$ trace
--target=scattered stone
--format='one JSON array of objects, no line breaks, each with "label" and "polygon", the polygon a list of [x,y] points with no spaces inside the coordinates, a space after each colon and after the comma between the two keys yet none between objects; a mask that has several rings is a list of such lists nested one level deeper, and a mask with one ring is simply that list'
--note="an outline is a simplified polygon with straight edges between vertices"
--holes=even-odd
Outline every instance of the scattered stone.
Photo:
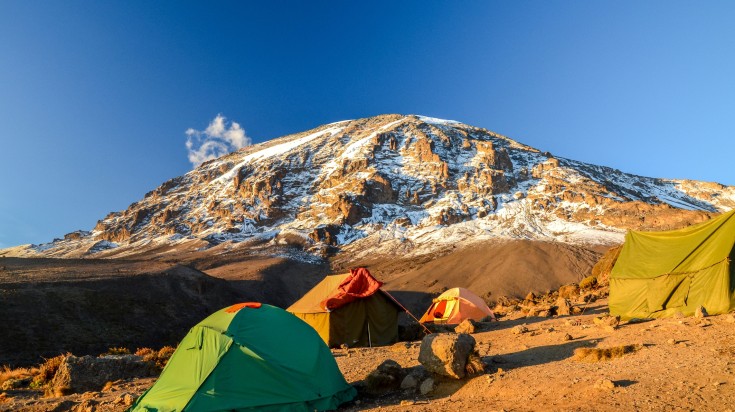
[{"label": "scattered stone", "polygon": [[615,388],[616,386],[614,382],[608,379],[603,378],[597,381],[594,386],[595,388],[600,389],[611,390]]},{"label": "scattered stone", "polygon": [[517,335],[521,334],[526,333],[529,331],[528,327],[524,324],[522,325],[518,325],[512,328],[511,331],[512,333]]},{"label": "scattered stone", "polygon": [[428,378],[422,382],[419,388],[419,392],[423,395],[426,395],[433,391],[435,383],[433,378]]},{"label": "scattered stone", "polygon": [[571,335],[567,333],[566,335],[565,333],[564,340],[566,341],[570,341],[574,339]]},{"label": "scattered stone", "polygon": [[474,350],[475,344],[475,340],[471,335],[465,334],[430,334],[423,339],[421,345],[418,359],[421,364],[430,372],[452,377],[459,380],[465,376],[465,367],[469,356]]},{"label": "scattered stone", "polygon": [[394,352],[404,352],[408,351],[411,347],[411,343],[409,342],[400,342],[396,343],[390,347],[390,350]]},{"label": "scattered stone", "polygon": [[127,406],[129,406],[134,403],[135,399],[131,394],[127,393],[123,393],[117,398],[112,403],[117,405],[120,404]]},{"label": "scattered stone", "polygon": [[70,410],[73,412],[94,412],[96,411],[98,402],[97,402],[93,400],[89,399],[83,401],[75,406]]},{"label": "scattered stone", "polygon": [[456,333],[460,334],[464,333],[467,334],[474,334],[477,328],[477,324],[474,320],[470,319],[466,319],[457,326],[454,330]]},{"label": "scattered stone", "polygon": [[532,292],[529,292],[525,298],[525,300],[530,301],[534,301],[536,299],[536,295]]},{"label": "scattered stone", "polygon": [[672,338],[673,339],[670,339],[666,342],[672,345],[674,345],[678,342],[676,340]]},{"label": "scattered stone", "polygon": [[583,308],[581,308],[577,306],[573,306],[571,309],[572,316],[573,315],[581,315],[583,312]]},{"label": "scattered stone", "polygon": [[374,371],[370,372],[365,379],[366,389],[367,392],[373,394],[380,394],[398,389],[402,383],[404,372],[400,365],[394,360],[388,359],[381,363]]},{"label": "scattered stone", "polygon": [[695,311],[695,318],[704,318],[708,316],[708,312],[707,311],[704,307],[700,305]]},{"label": "scattered stone", "polygon": [[558,295],[559,297],[568,299],[573,297],[577,295],[579,292],[579,286],[576,284],[568,284],[570,285],[565,285],[560,287],[558,290]]},{"label": "scattered stone", "polygon": [[414,405],[416,402],[412,400],[401,400],[400,405],[403,406],[407,406]]},{"label": "scattered stone", "polygon": [[554,307],[555,305],[556,309],[556,314],[559,316],[567,316],[571,314],[571,306],[570,301],[565,298],[561,297],[556,300]]},{"label": "scattered stone", "polygon": [[725,321],[728,323],[735,323],[735,314],[728,314],[727,316],[726,314]]},{"label": "scattered stone", "polygon": [[418,385],[418,381],[416,377],[410,374],[405,377],[401,383],[400,388],[403,389],[412,389],[417,387]]},{"label": "scattered stone", "polygon": [[90,356],[77,357],[69,354],[61,363],[50,384],[51,392],[64,394],[73,393],[81,393],[91,391],[98,391],[104,387],[107,382],[116,380],[152,376],[157,372],[156,365],[143,361],[141,357],[134,355],[108,355],[95,358]]},{"label": "scattered stone", "polygon": [[614,330],[619,326],[620,320],[620,316],[604,316],[598,317],[593,318],[593,323],[599,327],[609,331]]},{"label": "scattered stone", "polygon": [[475,351],[469,355],[466,365],[465,370],[467,375],[474,375],[484,373],[486,366],[479,354]]},{"label": "scattered stone", "polygon": [[540,317],[544,317],[544,318],[552,316],[551,315],[551,311],[547,310],[542,310],[537,313],[536,316]]}]

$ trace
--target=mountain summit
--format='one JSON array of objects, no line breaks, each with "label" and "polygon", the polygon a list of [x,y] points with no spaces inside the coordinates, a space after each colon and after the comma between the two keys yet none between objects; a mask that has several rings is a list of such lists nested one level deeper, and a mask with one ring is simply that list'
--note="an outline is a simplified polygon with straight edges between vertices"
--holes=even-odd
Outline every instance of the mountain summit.
[{"label": "mountain summit", "polygon": [[642,177],[609,168],[554,156],[493,132],[454,121],[411,115],[383,115],[375,117],[338,122],[248,147],[205,163],[183,176],[169,180],[121,212],[110,213],[90,231],[74,232],[50,243],[5,249],[6,254],[20,256],[96,257],[134,255],[144,250],[172,250],[184,244],[196,244],[198,249],[227,244],[272,242],[299,246],[306,256],[326,256],[345,251],[354,257],[375,254],[410,256],[424,254],[437,248],[493,239],[518,239],[558,241],[570,244],[619,244],[626,229],[668,229],[695,223],[735,206],[735,188],[714,183]]}]

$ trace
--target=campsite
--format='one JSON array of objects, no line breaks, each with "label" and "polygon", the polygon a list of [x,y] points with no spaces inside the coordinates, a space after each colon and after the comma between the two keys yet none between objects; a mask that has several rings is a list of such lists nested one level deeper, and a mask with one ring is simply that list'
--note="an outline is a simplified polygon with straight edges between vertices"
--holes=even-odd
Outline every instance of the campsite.
[{"label": "campsite", "polygon": [[735,1],[438,1],[178,1],[0,0],[0,308],[0,412],[444,412],[616,412],[620,411],[735,412],[735,174],[731,156],[735,148]]},{"label": "campsite", "polygon": [[[169,360],[160,376],[117,379],[95,389],[44,397],[23,388],[6,391],[1,410],[164,410],[216,410],[254,407],[266,410],[442,410],[562,410],[569,411],[664,410],[724,410],[735,403],[735,342],[735,275],[727,265],[725,272],[711,269],[732,253],[735,238],[729,230],[735,211],[682,230],[663,232],[630,232],[624,246],[611,249],[596,265],[594,275],[541,296],[531,292],[523,299],[497,301],[492,310],[471,291],[461,288],[450,289],[433,300],[420,320],[426,328],[419,340],[397,340],[396,312],[404,309],[365,268],[357,268],[346,274],[327,276],[287,310],[253,302],[236,304],[218,311],[191,329]],[[446,374],[426,360],[425,350],[442,355],[430,339],[464,336],[471,338],[473,355],[463,361],[459,375]],[[625,278],[625,273],[636,273],[648,282],[639,288],[650,308],[640,317],[615,315],[609,300],[639,308],[627,285],[617,292],[611,282]],[[683,291],[681,279],[675,283],[662,305],[656,305],[659,275],[678,277],[683,272],[692,286]],[[662,261],[654,252],[647,258],[640,257],[654,249],[639,238],[665,243],[681,257]],[[724,284],[725,307],[712,306],[712,315],[701,304],[712,302],[710,295],[723,296],[713,287]],[[637,256],[636,266],[621,256]],[[468,368],[474,355],[478,368]],[[709,284],[704,294],[696,285]],[[340,318],[340,307],[350,314]],[[698,307],[691,314],[687,306]]]}]

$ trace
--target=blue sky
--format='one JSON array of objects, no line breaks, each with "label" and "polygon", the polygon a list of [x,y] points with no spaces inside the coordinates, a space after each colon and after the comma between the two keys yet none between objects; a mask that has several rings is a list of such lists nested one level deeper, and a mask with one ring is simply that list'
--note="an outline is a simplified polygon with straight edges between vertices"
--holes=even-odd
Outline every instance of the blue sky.
[{"label": "blue sky", "polygon": [[335,121],[389,113],[421,114],[456,120],[493,130],[555,155],[608,166],[646,176],[695,179],[735,184],[731,158],[735,142],[735,2],[626,1],[326,2],[52,1],[4,0],[0,8],[0,247],[48,241],[76,229],[91,229],[106,213],[123,209],[166,180],[191,170],[185,145],[187,129],[203,130],[219,114],[238,123],[254,143]]}]

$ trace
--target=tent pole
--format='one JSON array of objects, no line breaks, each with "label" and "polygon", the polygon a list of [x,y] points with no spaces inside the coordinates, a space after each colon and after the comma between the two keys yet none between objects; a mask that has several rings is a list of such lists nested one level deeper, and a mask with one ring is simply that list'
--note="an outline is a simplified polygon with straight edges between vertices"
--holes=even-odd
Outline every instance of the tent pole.
[{"label": "tent pole", "polygon": [[424,325],[406,308],[391,295],[391,294],[384,290],[382,290],[384,293],[400,307],[413,319],[421,326],[426,334],[431,334],[432,332]]},{"label": "tent pole", "polygon": [[369,347],[372,347],[371,336],[370,331],[369,322],[368,320],[367,325],[368,339],[369,343]]}]

